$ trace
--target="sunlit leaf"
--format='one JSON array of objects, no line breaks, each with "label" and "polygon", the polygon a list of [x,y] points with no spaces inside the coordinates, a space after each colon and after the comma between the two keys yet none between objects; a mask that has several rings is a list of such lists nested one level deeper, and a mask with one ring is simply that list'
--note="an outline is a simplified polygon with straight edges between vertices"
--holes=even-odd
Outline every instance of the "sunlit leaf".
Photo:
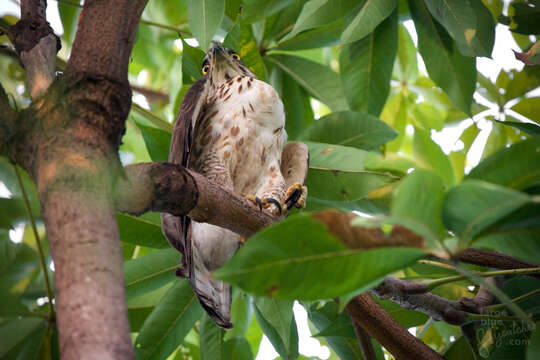
[{"label": "sunlit leaf", "polygon": [[220,24],[224,16],[225,2],[220,0],[187,0],[189,14],[188,21],[192,32],[199,42],[202,49],[206,50],[210,47],[210,43]]},{"label": "sunlit leaf", "polygon": [[373,31],[374,28],[390,15],[397,5],[397,0],[366,0],[352,21],[344,30],[341,38],[343,45],[361,39]]},{"label": "sunlit leaf", "polygon": [[351,109],[358,111],[364,111],[376,116],[380,114],[389,92],[391,75],[397,48],[397,11],[381,23],[367,36],[355,42],[343,46],[340,56],[340,72],[346,97]]}]

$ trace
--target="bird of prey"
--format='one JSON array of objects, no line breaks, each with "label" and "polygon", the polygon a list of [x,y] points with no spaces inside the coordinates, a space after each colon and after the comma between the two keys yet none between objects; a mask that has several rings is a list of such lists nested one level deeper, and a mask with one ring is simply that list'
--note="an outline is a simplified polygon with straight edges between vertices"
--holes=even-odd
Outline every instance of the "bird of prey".
[{"label": "bird of prey", "polygon": [[[170,147],[169,162],[180,164],[196,171],[223,188],[245,198],[247,202],[263,211],[277,216],[295,206],[304,207],[307,189],[299,183],[292,184],[288,189],[280,167],[283,148],[287,140],[283,102],[272,86],[257,79],[254,73],[244,65],[238,54],[215,41],[202,62],[202,78],[194,83],[184,96],[175,125]],[[190,220],[187,216],[179,217],[162,213],[162,231],[172,246],[182,253],[181,267],[177,271],[177,275],[189,278],[193,289],[203,307],[218,326],[225,328],[232,328],[230,314],[231,290],[229,285],[211,278],[211,272],[222,266],[239,248],[242,238],[225,228]]]}]

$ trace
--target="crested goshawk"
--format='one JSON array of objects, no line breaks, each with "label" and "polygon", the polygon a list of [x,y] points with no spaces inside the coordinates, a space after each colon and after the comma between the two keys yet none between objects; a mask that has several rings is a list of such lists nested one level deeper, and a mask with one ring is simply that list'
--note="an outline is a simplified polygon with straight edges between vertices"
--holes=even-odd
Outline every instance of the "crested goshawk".
[{"label": "crested goshawk", "polygon": [[[288,189],[281,168],[282,152],[287,140],[285,128],[285,114],[283,104],[273,87],[257,78],[242,62],[239,55],[215,41],[202,62],[202,78],[194,83],[184,96],[175,125],[170,147],[169,162],[180,164],[198,172],[217,185],[247,199],[249,203],[273,215],[279,215],[294,206],[304,206],[307,189],[299,183],[292,184]],[[230,230],[209,224],[192,221],[186,216],[178,217],[168,214],[162,214],[162,230],[172,246],[182,253],[182,265],[177,271],[177,275],[189,278],[193,289],[203,307],[216,324],[224,328],[232,328],[230,314],[231,290],[229,285],[211,278],[211,272],[222,266],[237,250],[241,244],[241,238]],[[305,155],[299,156],[307,168],[307,151]]]}]

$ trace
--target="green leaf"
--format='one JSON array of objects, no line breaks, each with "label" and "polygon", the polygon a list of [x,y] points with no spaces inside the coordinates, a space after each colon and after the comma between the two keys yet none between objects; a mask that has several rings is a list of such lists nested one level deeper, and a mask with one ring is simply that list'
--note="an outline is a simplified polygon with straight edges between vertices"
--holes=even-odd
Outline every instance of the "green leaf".
[{"label": "green leaf", "polygon": [[443,229],[443,226],[441,218],[442,212],[441,210],[444,196],[444,188],[443,183],[439,176],[429,171],[418,169],[409,174],[398,186],[391,207],[391,215],[396,217],[401,220],[402,225],[406,226],[420,235],[428,242],[428,247],[433,249],[438,247],[436,240]]},{"label": "green leaf", "polygon": [[72,44],[75,37],[75,34],[79,17],[80,9],[79,7],[64,3],[59,2],[57,4],[60,17],[62,23],[62,27],[64,32],[62,36],[65,42],[70,45]]},{"label": "green leaf", "polygon": [[182,41],[182,70],[183,76],[182,76],[184,83],[192,83],[197,80],[202,78],[201,68],[205,53],[198,48],[192,47],[183,40]]},{"label": "green leaf", "polygon": [[293,0],[245,0],[243,1],[241,17],[243,23],[252,23],[262,19],[267,18],[271,15],[283,9],[293,3]]},{"label": "green leaf", "polygon": [[0,229],[0,292],[4,293],[22,293],[24,289],[17,286],[33,272],[38,266],[38,256],[37,252],[27,245],[23,243],[16,244],[11,241],[7,230]]},{"label": "green leaf", "polygon": [[423,166],[436,172],[443,180],[445,184],[450,185],[454,183],[455,179],[452,165],[447,156],[443,153],[441,149],[431,138],[429,133],[416,127],[415,130],[413,140],[413,146],[415,155]]},{"label": "green leaf", "polygon": [[314,96],[327,105],[335,111],[346,110],[347,106],[345,99],[345,95],[342,87],[339,75],[333,71],[328,67],[312,61],[296,56],[280,54],[273,54],[265,57],[265,59],[278,66],[287,73],[309,92]]},{"label": "green leaf", "polygon": [[249,342],[244,338],[234,338],[227,340],[224,344],[224,358],[227,359],[250,360],[254,359]]},{"label": "green leaf", "polygon": [[198,41],[201,48],[205,51],[209,49],[211,41],[223,19],[225,7],[225,2],[221,0],[187,0],[189,17],[188,18],[188,23],[193,34]]},{"label": "green leaf", "polygon": [[[334,352],[338,355],[341,360],[353,360],[362,359],[362,352],[358,344],[358,340],[342,337],[328,336],[324,338],[328,343]],[[320,332],[332,324],[339,317],[338,312],[338,306],[334,301],[328,302],[323,306],[318,309],[316,304],[312,305],[308,310],[309,319]]]},{"label": "green leaf", "polygon": [[253,315],[253,310],[252,297],[239,289],[233,289],[233,301],[231,307],[231,317],[234,327],[226,333],[225,338],[226,340],[230,340],[234,338],[241,338],[245,336],[252,321]]},{"label": "green leaf", "polygon": [[223,42],[224,45],[236,51],[241,58],[242,62],[254,72],[258,79],[264,81],[266,77],[266,70],[259,51],[256,41],[252,34],[250,28],[246,25],[235,24],[231,30],[228,33]]},{"label": "green leaf", "polygon": [[424,324],[429,318],[428,316],[420,312],[406,309],[397,304],[392,301],[388,300],[381,300],[377,298],[375,300],[397,321],[405,328],[415,327]]},{"label": "green leaf", "polygon": [[290,31],[288,35],[283,38],[282,41],[286,41],[294,37],[303,31],[323,26],[335,21],[347,15],[358,5],[358,1],[354,0],[336,0],[332,1],[324,0],[312,0],[305,3],[295,23],[294,28]]},{"label": "green leaf", "polygon": [[444,125],[444,117],[443,113],[434,106],[426,102],[418,103],[412,106],[412,112],[414,123],[417,126],[427,131],[434,130],[441,131]]},{"label": "green leaf", "polygon": [[309,190],[309,195],[323,200],[332,201],[352,201],[361,199],[365,197],[374,190],[390,184],[400,178],[387,173],[380,173],[369,171],[343,171],[335,170],[331,171],[315,169],[311,168],[308,173],[306,184]]},{"label": "green leaf", "polygon": [[137,127],[140,129],[146,145],[147,149],[152,161],[167,162],[168,158],[169,150],[169,146],[171,138],[171,133],[163,130],[148,126],[137,123]]},{"label": "green leaf", "polygon": [[[37,318],[31,318],[25,317],[23,318],[16,319],[5,323],[0,326],[0,337],[2,340],[0,343],[0,358],[3,359],[11,351],[20,344],[26,341],[29,336],[36,336],[35,332],[44,327],[46,328],[46,323],[43,319]],[[9,358],[13,360],[13,357]]]},{"label": "green leaf", "polygon": [[209,317],[206,313],[201,321],[200,330],[200,340],[201,360],[226,360],[224,352],[224,341],[223,337],[225,331],[217,326]]},{"label": "green leaf", "polygon": [[394,75],[398,80],[408,82],[414,81],[419,77],[417,58],[417,50],[411,37],[408,31],[401,23],[398,28],[398,47],[396,63],[393,69],[394,71],[393,77]]},{"label": "green leaf", "polygon": [[538,110],[540,107],[540,97],[532,97],[523,99],[511,108],[513,110],[535,122],[540,125],[540,113]]},{"label": "green leaf", "polygon": [[344,44],[350,43],[361,39],[370,33],[385,19],[389,16],[396,7],[398,1],[394,0],[366,0],[362,7],[351,22],[345,29],[341,37],[343,45]]},{"label": "green leaf", "polygon": [[537,263],[540,256],[540,205],[536,204],[531,204],[523,207],[504,218],[493,225],[479,236],[472,244],[473,247],[498,251],[533,263]]},{"label": "green leaf", "polygon": [[467,56],[481,56],[490,57],[494,42],[494,21],[488,9],[480,1],[458,0],[426,0],[426,4],[433,17],[442,24],[458,44],[461,53]]},{"label": "green leaf", "polygon": [[135,342],[136,355],[138,359],[165,359],[175,350],[194,325],[197,320],[202,316],[203,310],[191,288],[188,279],[176,279],[174,285],[165,295],[161,301],[147,318],[144,323]]},{"label": "green leaf", "polygon": [[521,190],[540,183],[540,153],[540,142],[534,139],[530,139],[513,145],[507,148],[503,148],[493,154],[480,162],[469,174],[466,178],[481,180],[516,189]]},{"label": "green leaf", "polygon": [[259,297],[255,299],[255,314],[259,325],[274,347],[283,359],[296,359],[298,356],[298,336],[296,324],[293,312],[293,300],[286,300],[264,297]]},{"label": "green leaf", "polygon": [[446,227],[460,237],[460,241],[464,244],[468,243],[488,227],[531,201],[530,197],[526,194],[482,181],[476,180],[466,180],[459,185],[452,188],[447,194],[444,200],[443,209],[443,221]]},{"label": "green leaf", "polygon": [[390,88],[390,81],[397,49],[397,26],[398,22],[397,11],[396,11],[365,37],[360,40],[344,45],[339,58],[341,79],[347,100],[352,110],[364,111],[376,116],[380,114],[388,96]]},{"label": "green leaf", "polygon": [[137,217],[125,214],[117,213],[117,220],[121,241],[132,244],[153,248],[167,248],[170,246],[162,234],[160,224],[149,221],[140,217]]},{"label": "green leaf", "polygon": [[510,75],[511,73],[512,77],[508,82],[504,89],[505,89],[504,98],[506,102],[512,99],[523,96],[530,91],[536,89],[540,84],[540,67],[534,66],[528,66],[519,71],[515,70],[511,70]]},{"label": "green leaf", "polygon": [[527,360],[534,360],[539,358],[540,356],[540,323],[536,323],[536,327],[532,334],[529,343],[528,341],[527,354]]},{"label": "green leaf", "polygon": [[135,259],[129,260],[124,263],[124,271],[126,283],[126,295],[128,300],[134,297],[151,291],[163,286],[171,281],[175,278],[175,271],[179,264],[179,254],[175,249],[170,248],[166,249],[153,251],[146,255]]},{"label": "green leaf", "polygon": [[471,114],[471,104],[476,82],[476,71],[475,58],[461,55],[454,42],[445,30],[433,19],[424,3],[419,1],[409,0],[409,5],[418,35],[418,49],[425,63],[428,73],[433,81],[447,93],[456,107],[468,114]]},{"label": "green leaf", "polygon": [[397,136],[397,133],[390,127],[375,117],[366,113],[350,111],[336,112],[327,115],[312,123],[301,136],[301,139],[325,143],[354,147],[366,150],[374,149]]},{"label": "green leaf", "polygon": [[540,27],[537,20],[540,13],[540,7],[536,1],[525,2],[521,1],[513,1],[508,10],[508,13],[511,19],[510,27],[511,31],[522,34],[540,34]]},{"label": "green leaf", "polygon": [[[217,278],[239,286],[247,291],[263,295],[270,295],[281,298],[311,300],[330,298],[349,293],[369,285],[375,280],[412,263],[425,254],[424,250],[413,248],[381,248],[368,250],[348,249],[326,231],[325,226],[306,214],[299,214],[290,217],[284,221],[269,227],[256,234],[234,255],[232,259],[213,275]],[[349,274],[345,278],[341,274]],[[339,283],[334,280],[340,278]]]},{"label": "green leaf", "polygon": [[283,40],[278,43],[276,50],[298,50],[318,48],[337,45],[339,42],[344,23],[344,19],[340,19],[325,26],[305,31],[288,40]]},{"label": "green leaf", "polygon": [[520,130],[534,137],[538,140],[540,139],[540,126],[537,125],[532,123],[528,123],[508,121],[501,121],[495,120],[498,122],[503,125],[508,126],[510,126]]},{"label": "green leaf", "polygon": [[365,170],[363,164],[367,152],[356,148],[344,146],[320,143],[310,142],[303,142],[308,146],[310,156],[309,163],[310,169],[329,170],[334,170],[358,172]]}]

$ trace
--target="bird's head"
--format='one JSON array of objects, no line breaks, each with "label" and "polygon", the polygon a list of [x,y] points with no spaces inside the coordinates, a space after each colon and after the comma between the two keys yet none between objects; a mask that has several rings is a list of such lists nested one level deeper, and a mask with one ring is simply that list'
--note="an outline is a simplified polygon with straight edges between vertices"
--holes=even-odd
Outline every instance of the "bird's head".
[{"label": "bird's head", "polygon": [[255,74],[242,62],[239,55],[230,49],[217,42],[213,42],[212,46],[204,57],[201,70],[204,77],[211,80],[214,85],[218,85],[238,75],[247,76],[256,78]]}]

